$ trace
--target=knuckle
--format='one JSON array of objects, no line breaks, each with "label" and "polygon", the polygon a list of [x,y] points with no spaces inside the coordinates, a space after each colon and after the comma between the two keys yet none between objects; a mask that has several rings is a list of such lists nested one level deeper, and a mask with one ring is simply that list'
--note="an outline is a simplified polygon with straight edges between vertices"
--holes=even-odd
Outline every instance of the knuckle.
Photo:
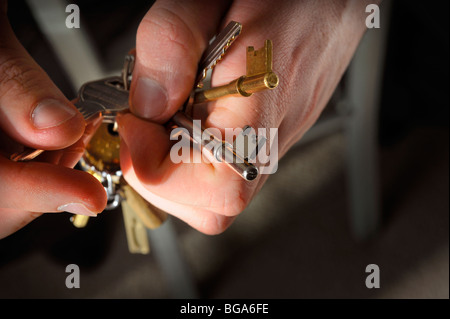
[{"label": "knuckle", "polygon": [[213,213],[208,213],[210,214],[205,215],[201,221],[201,222],[198,227],[196,227],[199,231],[207,235],[217,235],[223,233],[228,227],[231,223],[233,218]]},{"label": "knuckle", "polygon": [[159,46],[166,49],[164,53],[169,54],[173,52],[174,56],[179,57],[180,53],[186,57],[192,57],[192,48],[197,46],[192,46],[192,43],[195,42],[195,38],[190,28],[178,14],[171,10],[166,8],[159,7],[152,10],[152,17],[144,17],[144,18],[138,29],[137,36],[138,41],[143,39],[147,40],[148,36],[150,35],[160,40],[157,44]]},{"label": "knuckle", "polygon": [[12,57],[0,62],[0,97],[4,95],[8,92],[14,92],[14,94],[21,94],[21,92],[28,92],[33,89],[37,85],[39,77],[39,71],[33,66],[24,58],[20,57]]},{"label": "knuckle", "polygon": [[245,191],[246,190],[240,188],[236,188],[229,192],[225,191],[223,194],[218,194],[219,197],[216,201],[220,203],[215,211],[219,214],[230,217],[236,216],[240,214],[247,206],[250,200],[249,192]]}]

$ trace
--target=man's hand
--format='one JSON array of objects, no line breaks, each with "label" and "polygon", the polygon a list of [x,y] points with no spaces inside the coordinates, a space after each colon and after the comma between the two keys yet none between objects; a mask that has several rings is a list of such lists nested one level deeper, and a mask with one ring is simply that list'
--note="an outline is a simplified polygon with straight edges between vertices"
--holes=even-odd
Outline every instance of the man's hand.
[{"label": "man's hand", "polygon": [[[93,215],[102,211],[106,204],[106,194],[101,184],[89,174],[71,169],[83,154],[86,141],[92,135],[96,122],[87,126],[82,116],[54,85],[42,69],[36,64],[17,40],[8,22],[6,14],[6,1],[0,1],[0,239],[16,231],[44,212],[69,211],[73,213]],[[9,155],[18,149],[18,143],[25,146],[54,151],[46,152],[38,158],[39,162],[17,163],[9,160]]]},{"label": "man's hand", "polygon": [[241,22],[244,27],[242,33],[215,69],[213,75],[213,86],[225,84],[245,74],[246,46],[262,47],[266,38],[273,41],[273,68],[280,80],[277,90],[257,93],[248,98],[232,97],[193,107],[195,115],[201,118],[204,127],[214,127],[221,130],[249,125],[255,128],[278,128],[278,153],[280,157],[313,125],[333,93],[354,52],[365,29],[365,1],[267,1],[237,0],[230,3],[226,1],[161,1],[156,2],[141,22],[137,35],[137,59],[131,87],[131,109],[133,113],[118,117],[121,140],[121,163],[125,178],[142,196],[160,208],[178,217],[197,229],[207,234],[217,234],[226,229],[237,215],[244,209],[266,180],[269,175],[262,175],[252,182],[247,182],[235,174],[224,164],[174,164],[169,157],[170,145],[169,136],[163,125],[184,103],[193,87],[199,60],[211,37],[232,20]]}]

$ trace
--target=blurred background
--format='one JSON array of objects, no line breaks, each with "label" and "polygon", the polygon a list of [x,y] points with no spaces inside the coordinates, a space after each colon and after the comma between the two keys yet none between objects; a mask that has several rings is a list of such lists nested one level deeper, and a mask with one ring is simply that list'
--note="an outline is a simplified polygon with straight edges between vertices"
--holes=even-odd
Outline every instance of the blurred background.
[{"label": "blurred background", "polygon": [[[278,172],[272,176],[251,204],[225,233],[217,236],[203,235],[172,217],[164,229],[152,231],[150,242],[153,251],[148,255],[129,254],[121,209],[105,212],[82,229],[74,228],[67,213],[44,215],[21,230],[0,241],[0,298],[161,298],[184,297],[225,298],[449,298],[449,90],[449,3],[445,1],[419,1],[385,0],[381,8],[381,28],[368,31],[351,66],[315,127],[279,163]],[[83,50],[90,50],[94,73],[119,74],[126,51],[135,46],[135,33],[140,21],[152,3],[148,1],[123,2],[98,0],[94,1],[69,1],[78,4],[81,12],[81,29],[85,34]],[[15,1],[9,1],[8,17],[19,40],[69,99],[77,95],[73,75],[54,43],[56,38],[64,50],[75,52],[70,58],[75,68],[89,62],[83,54],[76,54],[80,44],[64,34],[50,34],[45,29],[57,2],[65,9],[65,1]],[[365,285],[367,264],[377,264],[381,269],[381,289],[368,289]],[[67,289],[65,267],[69,264],[78,264],[81,274],[81,289]],[[174,241],[176,258],[168,260],[165,248],[168,233]]]}]

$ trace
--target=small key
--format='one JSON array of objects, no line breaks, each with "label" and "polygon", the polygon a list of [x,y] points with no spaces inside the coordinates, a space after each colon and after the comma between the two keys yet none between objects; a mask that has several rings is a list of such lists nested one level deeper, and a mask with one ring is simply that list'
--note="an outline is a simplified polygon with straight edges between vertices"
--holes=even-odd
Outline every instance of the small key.
[{"label": "small key", "polygon": [[145,227],[149,229],[155,229],[162,225],[163,222],[167,219],[167,215],[164,211],[160,210],[148,202],[143,198],[130,186],[126,184],[122,184],[121,188],[123,200],[126,200],[127,204],[132,208],[134,212],[139,218]]},{"label": "small key", "polygon": [[123,200],[121,204],[123,217],[127,240],[129,252],[136,254],[148,254],[150,251],[150,247],[146,228],[130,206],[127,201]]},{"label": "small key", "polygon": [[158,209],[146,201],[131,187],[125,183],[121,186],[122,198],[122,209],[127,237],[127,240],[130,253],[148,254],[150,250],[147,234],[147,229],[156,229],[168,218],[166,213]]},{"label": "small key", "polygon": [[[186,129],[189,133],[188,137],[192,141],[194,145],[197,145],[202,148],[202,151],[207,151],[217,160],[226,164],[243,178],[248,181],[254,180],[258,175],[258,169],[234,150],[232,145],[226,142],[221,140],[212,134],[208,134],[209,138],[205,140],[202,139],[205,129],[201,127],[196,127],[192,119],[183,112],[178,111],[171,119],[174,122],[176,126]],[[198,137],[194,132],[201,132]],[[171,131],[177,136],[178,132]]]},{"label": "small key", "polygon": [[[86,121],[88,121],[94,117],[99,116],[103,116],[103,122],[114,123],[116,114],[129,108],[128,99],[129,93],[124,87],[122,83],[122,78],[118,77],[111,77],[104,79],[86,83],[81,88],[74,104],[83,116]],[[23,151],[12,155],[10,159],[14,161],[24,161],[31,160],[41,154],[45,150],[38,150],[27,148]]]},{"label": "small key", "polygon": [[247,48],[247,68],[246,75],[238,78],[225,85],[195,92],[193,104],[197,104],[206,102],[229,96],[241,96],[248,97],[257,92],[267,89],[273,89],[277,87],[279,82],[278,77],[272,70],[272,42],[266,39],[264,47],[259,50],[255,50],[252,46]]},{"label": "small key", "polygon": [[206,76],[206,73],[214,67],[222,58],[228,49],[235,40],[240,34],[242,29],[242,25],[239,22],[231,21],[221,32],[211,39],[208,47],[202,56],[199,65],[199,71],[196,82],[198,87],[203,87],[203,80]]}]

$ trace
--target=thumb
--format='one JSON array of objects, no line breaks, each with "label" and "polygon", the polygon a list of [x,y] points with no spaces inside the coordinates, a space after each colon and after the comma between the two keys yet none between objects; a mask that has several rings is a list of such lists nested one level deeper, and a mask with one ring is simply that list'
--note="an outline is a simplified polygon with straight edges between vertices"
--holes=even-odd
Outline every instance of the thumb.
[{"label": "thumb", "polygon": [[77,110],[64,96],[43,71],[28,54],[16,38],[7,20],[5,9],[0,7],[0,128],[12,138],[26,146],[44,149],[58,149],[66,147],[74,143],[82,136],[85,126],[84,118]]},{"label": "thumb", "polygon": [[199,60],[211,36],[215,33],[223,14],[227,8],[227,3],[223,1],[177,1],[157,1],[143,19],[138,29],[136,43],[136,64],[133,76],[133,82],[131,86],[131,111],[138,116],[160,123],[166,122],[177,110],[187,98],[193,86]]}]

